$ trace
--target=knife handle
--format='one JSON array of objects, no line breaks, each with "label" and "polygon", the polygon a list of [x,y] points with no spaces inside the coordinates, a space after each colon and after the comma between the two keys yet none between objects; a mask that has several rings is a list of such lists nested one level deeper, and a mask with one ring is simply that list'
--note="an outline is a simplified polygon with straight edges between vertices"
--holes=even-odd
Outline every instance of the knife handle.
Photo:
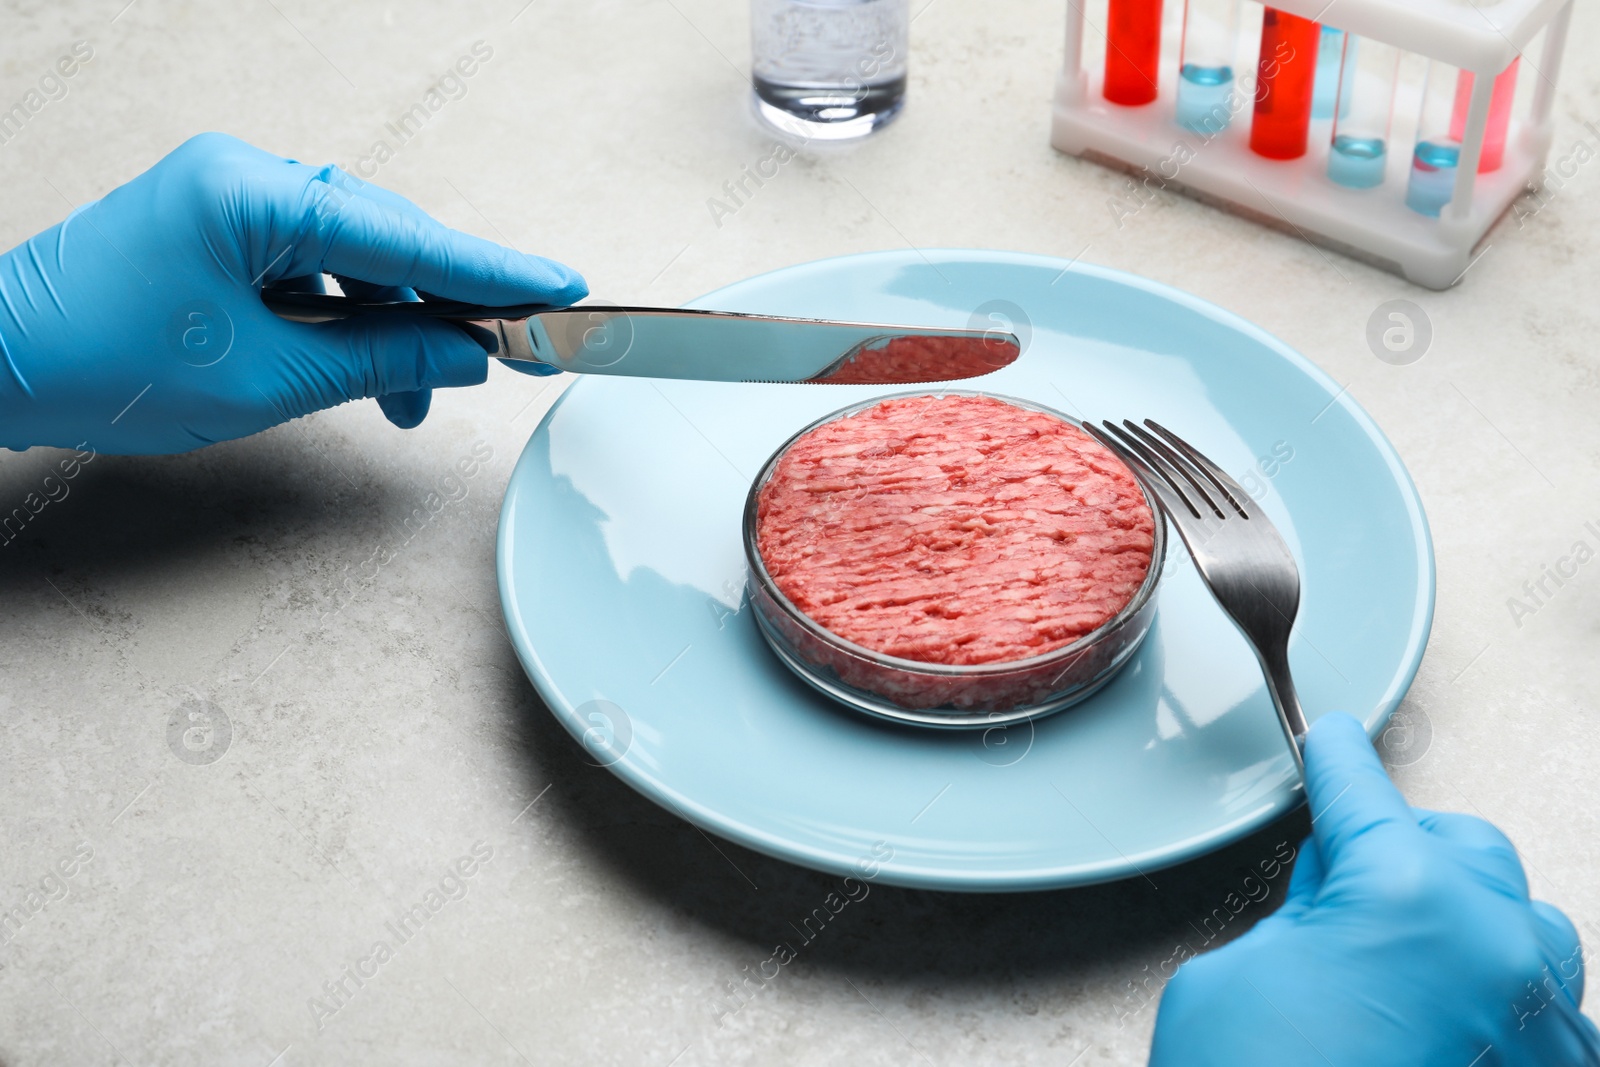
[{"label": "knife handle", "polygon": [[370,314],[418,314],[455,321],[506,320],[524,319],[545,311],[557,310],[561,305],[531,304],[507,306],[491,306],[444,300],[406,301],[368,301],[335,294],[319,294],[263,289],[260,296],[266,307],[281,317],[300,322],[323,322]]},{"label": "knife handle", "polygon": [[559,305],[533,304],[498,307],[443,300],[411,301],[368,301],[335,294],[317,294],[264,289],[261,298],[266,307],[282,318],[297,322],[318,323],[371,314],[425,315],[453,322],[460,326],[493,357],[536,363],[554,373],[561,369],[539,359],[533,350],[526,320],[542,312],[560,310]]}]

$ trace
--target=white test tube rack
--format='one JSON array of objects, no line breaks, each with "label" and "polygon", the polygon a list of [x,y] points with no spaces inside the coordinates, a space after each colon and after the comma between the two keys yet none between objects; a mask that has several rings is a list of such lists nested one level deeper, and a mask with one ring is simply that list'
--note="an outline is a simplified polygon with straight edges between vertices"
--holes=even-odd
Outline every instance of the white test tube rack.
[{"label": "white test tube rack", "polygon": [[[1312,119],[1306,154],[1295,160],[1265,159],[1248,148],[1252,103],[1248,97],[1225,129],[1210,136],[1177,125],[1178,44],[1185,0],[1165,0],[1159,93],[1154,103],[1130,107],[1105,100],[1097,71],[1085,67],[1085,47],[1105,49],[1104,27],[1086,27],[1085,0],[1068,0],[1065,59],[1055,94],[1051,142],[1059,151],[1105,163],[1132,174],[1131,202],[1110,205],[1119,222],[1153,189],[1173,189],[1389,270],[1431,289],[1446,289],[1461,279],[1490,228],[1524,191],[1540,187],[1551,142],[1555,88],[1573,0],[1500,0],[1480,6],[1458,0],[1276,0],[1272,6],[1475,74],[1452,197],[1436,219],[1413,211],[1405,202],[1412,161],[1412,141],[1391,136],[1383,184],[1369,189],[1348,188],[1327,178],[1331,118]],[[1547,30],[1539,56],[1528,56],[1523,66],[1533,65],[1533,101],[1512,121],[1501,166],[1489,173],[1477,173],[1496,76],[1520,55],[1542,28]],[[1409,132],[1403,121],[1417,110],[1418,89],[1401,85],[1396,101],[1395,132]]]}]

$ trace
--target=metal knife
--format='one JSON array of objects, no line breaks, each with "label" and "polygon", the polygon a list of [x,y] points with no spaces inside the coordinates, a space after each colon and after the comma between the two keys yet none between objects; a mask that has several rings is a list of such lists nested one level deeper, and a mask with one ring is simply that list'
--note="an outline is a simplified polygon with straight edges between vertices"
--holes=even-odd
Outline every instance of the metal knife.
[{"label": "metal knife", "polygon": [[909,384],[959,380],[987,374],[1013,363],[1021,353],[1017,337],[1004,331],[862,323],[713,311],[596,305],[553,307],[546,305],[491,307],[451,301],[369,302],[342,296],[263,290],[262,301],[279,316],[296,321],[319,322],[371,314],[422,314],[462,324],[498,358],[536,362],[570,372],[716,381],[827,384]]}]

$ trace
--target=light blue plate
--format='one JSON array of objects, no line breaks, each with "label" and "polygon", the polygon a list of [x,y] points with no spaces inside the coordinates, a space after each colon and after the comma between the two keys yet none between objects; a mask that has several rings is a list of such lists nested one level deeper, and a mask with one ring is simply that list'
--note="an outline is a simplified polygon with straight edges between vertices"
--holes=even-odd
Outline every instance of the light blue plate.
[{"label": "light blue plate", "polygon": [[[832,704],[792,676],[767,648],[742,601],[741,507],[752,476],[790,433],[831,410],[897,387],[708,384],[595,377],[576,382],[536,430],[510,481],[499,527],[498,560],[502,605],[520,660],[551,710],[591,753],[636,789],[705,829],[788,861],[843,874],[891,853],[878,878],[896,884],[958,890],[1030,890],[1112,880],[1176,863],[1245,836],[1302,800],[1289,755],[1252,654],[1206,592],[1174,536],[1154,627],[1133,663],[1108,687],[1079,707],[1004,731],[952,733],[881,724]],[[780,270],[711,293],[693,306],[726,310],[960,326],[974,318],[1019,332],[1026,345],[1019,363],[982,380],[982,387],[1089,417],[1153,417],[1189,439],[1242,481],[1278,525],[1301,567],[1303,599],[1290,657],[1308,717],[1347,709],[1376,731],[1400,701],[1415,674],[1430,629],[1435,577],[1425,516],[1407,472],[1372,419],[1307,360],[1239,317],[1172,289],[1123,273],[1041,257],[983,250],[856,255]]]}]

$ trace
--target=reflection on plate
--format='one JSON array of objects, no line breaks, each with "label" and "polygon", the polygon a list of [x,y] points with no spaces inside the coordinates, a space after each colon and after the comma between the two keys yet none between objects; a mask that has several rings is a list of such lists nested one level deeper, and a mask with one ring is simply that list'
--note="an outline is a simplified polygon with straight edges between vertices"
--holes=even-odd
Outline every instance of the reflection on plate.
[{"label": "reflection on plate", "polygon": [[[878,876],[884,882],[948,889],[1019,890],[1107,881],[1178,862],[1241,837],[1300,802],[1292,763],[1252,654],[1201,585],[1178,540],[1170,544],[1154,627],[1129,666],[1093,698],[1050,718],[982,731],[933,732],[875,722],[840,708],[793,677],[764,644],[747,607],[739,522],[746,491],[765,460],[792,432],[835,408],[904,386],[773,386],[589,377],[573,384],[536,431],[510,480],[497,545],[502,604],[518,655],[551,710],[600,762],[641,792],[710,831],[796,863],[842,873],[892,852]],[[1086,418],[1150,416],[1174,428],[1239,478],[1278,525],[1302,569],[1302,607],[1290,654],[1308,717],[1346,709],[1377,731],[1411,683],[1430,628],[1435,577],[1426,523],[1413,486],[1388,442],[1355,403],[1302,357],[1243,320],[1177,291],[1128,275],[1044,257],[973,251],[857,255],[781,270],[708,294],[695,307],[957,326],[999,315],[1027,341],[1021,359],[981,385]]]}]

